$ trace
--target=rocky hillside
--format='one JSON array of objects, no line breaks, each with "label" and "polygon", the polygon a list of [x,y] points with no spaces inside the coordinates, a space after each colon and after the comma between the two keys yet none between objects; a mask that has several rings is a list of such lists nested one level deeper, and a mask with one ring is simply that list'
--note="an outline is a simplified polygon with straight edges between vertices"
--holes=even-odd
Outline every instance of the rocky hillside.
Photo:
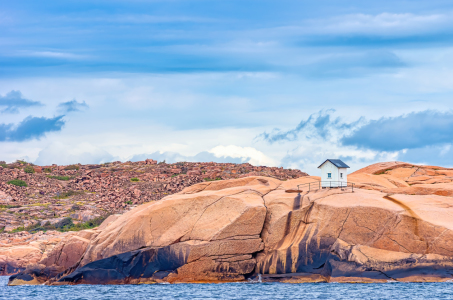
[{"label": "rocky hillside", "polygon": [[196,183],[258,175],[274,177],[283,180],[301,177],[308,175],[298,170],[293,170],[271,167],[258,167],[247,164],[215,163],[194,163],[182,162],[173,164],[159,163],[154,160],[149,159],[141,162],[116,162],[99,165],[41,166],[36,166],[20,161],[10,164],[0,163],[0,230],[7,232],[18,230],[45,229],[44,225],[48,224],[47,228],[63,228],[69,222],[74,223],[85,222],[114,213],[122,213],[142,203],[159,200],[168,195],[176,193],[187,187]]},{"label": "rocky hillside", "polygon": [[[10,278],[10,285],[31,284],[112,284],[170,282],[221,282],[251,280],[290,282],[335,282],[444,281],[453,279],[453,197],[448,193],[453,187],[451,169],[417,166],[396,162],[370,166],[351,175],[358,184],[355,189],[294,190],[298,184],[317,181],[317,177],[306,177],[284,181],[275,178],[255,176],[237,179],[198,183],[159,201],[141,205],[124,214],[109,217],[99,228],[65,235],[56,245],[45,248],[37,242],[30,247],[41,247],[42,257],[38,262],[36,258],[24,270]],[[7,254],[3,254],[5,269],[20,270],[25,266],[13,265]],[[13,254],[17,246],[12,243],[7,250]]]}]

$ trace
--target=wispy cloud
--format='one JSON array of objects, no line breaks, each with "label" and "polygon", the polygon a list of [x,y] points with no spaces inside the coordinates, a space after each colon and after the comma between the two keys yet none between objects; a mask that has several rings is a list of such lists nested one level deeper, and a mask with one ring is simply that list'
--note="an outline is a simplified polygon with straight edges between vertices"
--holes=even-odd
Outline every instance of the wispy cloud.
[{"label": "wispy cloud", "polygon": [[393,13],[386,12],[377,14],[366,14],[360,13],[337,16],[325,19],[312,20],[308,22],[315,31],[315,33],[332,34],[377,34],[396,35],[425,32],[440,29],[448,23],[452,24],[451,14],[425,14],[403,13]]},{"label": "wispy cloud", "polygon": [[65,113],[75,112],[80,111],[86,110],[89,106],[84,102],[86,101],[81,102],[77,102],[74,98],[74,100],[60,103],[57,108],[60,112]]},{"label": "wispy cloud", "polygon": [[34,101],[23,98],[23,97],[20,91],[14,91],[14,90],[4,95],[6,96],[0,96],[0,108],[5,107],[0,111],[3,113],[18,113],[20,108],[26,108],[34,106],[43,106],[43,104],[42,103],[38,101]]},{"label": "wispy cloud", "polygon": [[264,140],[272,144],[272,143],[280,141],[295,141],[300,139],[304,139],[308,140],[318,138],[325,140],[332,137],[332,132],[341,131],[343,135],[346,130],[350,130],[358,126],[364,122],[364,118],[360,118],[356,121],[350,123],[344,122],[339,118],[333,118],[334,109],[328,109],[326,110],[322,110],[309,116],[306,120],[302,120],[295,128],[285,131],[276,128],[270,133],[265,132],[257,136],[254,140]]},{"label": "wispy cloud", "polygon": [[85,59],[89,57],[88,55],[84,55],[67,52],[55,51],[28,51],[20,50],[13,54],[13,56],[31,57],[44,58],[60,59],[69,60],[78,60]]}]

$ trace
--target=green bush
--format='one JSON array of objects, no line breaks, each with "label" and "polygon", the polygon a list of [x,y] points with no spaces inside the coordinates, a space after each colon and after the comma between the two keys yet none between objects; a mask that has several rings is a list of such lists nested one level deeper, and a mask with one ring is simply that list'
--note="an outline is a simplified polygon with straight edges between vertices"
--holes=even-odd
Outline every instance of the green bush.
[{"label": "green bush", "polygon": [[28,186],[26,182],[22,180],[16,179],[14,180],[9,181],[6,183],[10,184],[23,187],[27,187]]},{"label": "green bush", "polygon": [[8,168],[8,165],[5,163],[1,163],[0,166],[4,168]]},{"label": "green bush", "polygon": [[44,168],[43,171],[45,173],[50,173],[53,171],[49,168]]},{"label": "green bush", "polygon": [[125,202],[126,204],[131,205],[133,204],[133,202],[129,200]]},{"label": "green bush", "polygon": [[24,168],[24,172],[27,173],[31,174],[35,173],[35,171],[33,167],[31,166],[27,166]]},{"label": "green bush", "polygon": [[79,166],[77,165],[70,165],[66,167],[65,166],[64,170],[79,170]]},{"label": "green bush", "polygon": [[22,160],[16,160],[16,163],[22,164],[23,165],[28,163]]},{"label": "green bush", "polygon": [[133,178],[131,178],[130,181],[137,182],[139,181],[139,179],[135,177]]},{"label": "green bush", "polygon": [[66,181],[70,180],[70,177],[68,176],[54,176],[48,175],[47,177],[52,179],[63,180],[61,181]]}]

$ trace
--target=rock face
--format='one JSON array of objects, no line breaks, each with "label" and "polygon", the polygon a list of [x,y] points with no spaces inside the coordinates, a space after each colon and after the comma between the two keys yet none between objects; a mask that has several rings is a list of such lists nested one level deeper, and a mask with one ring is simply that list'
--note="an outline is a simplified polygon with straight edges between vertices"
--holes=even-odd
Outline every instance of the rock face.
[{"label": "rock face", "polygon": [[31,234],[27,232],[21,232],[14,234],[0,234],[0,275],[12,275],[24,270],[28,264],[36,264],[42,259],[45,254],[52,250],[54,246],[60,242],[60,241],[69,234],[52,231],[45,234],[41,232],[35,234]]},{"label": "rock face", "polygon": [[[453,198],[444,191],[453,189],[451,170],[437,167],[423,167],[395,162],[366,168],[350,175],[360,188],[352,189],[297,190],[297,184],[319,181],[318,177],[305,177],[284,181],[266,177],[249,177],[231,180],[204,182],[191,186],[176,194],[168,196],[161,201],[144,204],[122,215],[109,218],[98,229],[68,236],[40,261],[9,280],[11,284],[35,283],[60,284],[112,284],[170,282],[218,282],[241,281],[261,275],[263,281],[300,282],[368,282],[407,281],[444,281],[453,279]],[[410,184],[415,179],[424,183]],[[414,186],[420,189],[414,196]]]},{"label": "rock face", "polygon": [[[165,277],[168,282],[200,282],[245,280],[244,275],[252,272],[256,264],[253,254],[265,248],[260,236],[266,215],[263,196],[279,186],[279,181],[271,178],[249,177],[241,179],[228,181],[218,181],[193,187],[180,193],[168,197],[163,201],[143,205],[123,215],[109,225],[92,241],[83,257],[77,270],[71,274],[62,278],[57,282],[98,283],[116,282],[121,283],[154,280],[153,274],[158,271],[174,271]],[[194,193],[194,188],[203,190]]]}]

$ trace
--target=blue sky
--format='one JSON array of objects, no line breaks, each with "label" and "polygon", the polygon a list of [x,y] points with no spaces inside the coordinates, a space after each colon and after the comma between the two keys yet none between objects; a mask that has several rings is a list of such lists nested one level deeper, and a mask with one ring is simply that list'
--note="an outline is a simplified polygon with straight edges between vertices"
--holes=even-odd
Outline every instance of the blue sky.
[{"label": "blue sky", "polygon": [[449,1],[265,1],[185,1],[181,0],[83,1],[24,1],[0,2],[0,160],[12,161],[23,158],[39,164],[97,163],[114,160],[135,160],[147,157],[168,161],[187,160],[226,161],[299,168],[316,175],[316,166],[326,158],[342,158],[354,169],[379,161],[402,160],[417,163],[453,166],[453,100],[453,4]]}]

